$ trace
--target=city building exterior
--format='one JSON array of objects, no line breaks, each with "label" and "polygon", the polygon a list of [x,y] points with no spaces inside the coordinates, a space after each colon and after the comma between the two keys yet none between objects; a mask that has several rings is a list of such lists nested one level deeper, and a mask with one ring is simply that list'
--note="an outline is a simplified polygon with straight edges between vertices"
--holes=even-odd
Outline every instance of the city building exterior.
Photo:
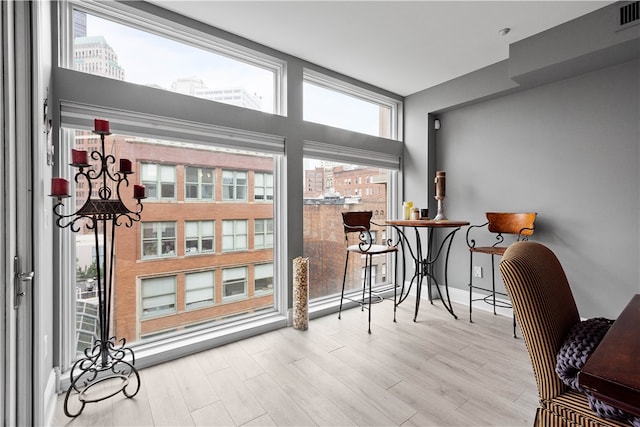
[{"label": "city building exterior", "polygon": [[[337,294],[341,292],[346,256],[346,245],[342,217],[342,211],[373,211],[371,234],[374,243],[383,244],[387,239],[387,228],[384,224],[386,217],[388,172],[377,168],[363,167],[349,167],[332,165],[305,170],[304,215],[304,256],[309,258],[309,286],[310,298],[320,298]],[[347,290],[361,289],[364,277],[364,260],[351,256],[345,281]],[[373,257],[372,276],[372,284],[386,283],[390,278],[388,270],[389,262],[388,255]],[[319,183],[323,183],[324,187],[319,189]]]},{"label": "city building exterior", "polygon": [[[135,166],[131,186],[135,183],[145,185],[148,198],[143,200],[142,220],[131,227],[118,227],[116,234],[116,273],[113,306],[113,333],[132,342],[161,333],[171,332],[255,311],[273,306],[273,157],[156,144],[152,142],[141,142],[133,138],[125,140],[118,149],[120,157],[130,159]],[[129,202],[135,207],[133,197]]]},{"label": "city building exterior", "polygon": [[116,53],[103,36],[90,36],[86,37],[76,37],[74,40],[74,69],[78,71],[113,78],[119,80],[125,80],[125,72],[122,66],[118,62],[118,58]]},{"label": "city building exterior", "polygon": [[196,97],[207,99],[213,101],[234,105],[256,110],[261,110],[262,106],[262,101],[260,97],[255,94],[249,93],[245,88],[241,87],[208,88],[202,79],[192,77],[187,78],[182,78],[174,81],[171,86],[172,91]]}]

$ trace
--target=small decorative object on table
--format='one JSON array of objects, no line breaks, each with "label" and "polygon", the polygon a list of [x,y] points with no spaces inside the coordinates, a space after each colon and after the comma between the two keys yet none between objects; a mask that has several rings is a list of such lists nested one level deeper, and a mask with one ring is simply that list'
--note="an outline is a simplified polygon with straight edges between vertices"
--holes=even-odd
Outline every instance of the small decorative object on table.
[{"label": "small decorative object on table", "polygon": [[445,220],[447,219],[444,213],[443,203],[445,198],[445,189],[446,175],[444,171],[437,171],[435,179],[436,191],[435,199],[437,200],[438,204],[437,210],[437,214],[434,220]]},{"label": "small decorative object on table", "polygon": [[68,228],[77,233],[83,225],[94,232],[96,252],[99,337],[94,346],[84,350],[84,355],[75,362],[70,373],[70,385],[65,396],[64,411],[67,416],[76,417],[82,412],[86,403],[99,402],[122,392],[128,398],[135,396],[140,389],[140,378],[135,365],[134,351],[125,346],[125,339],[119,339],[109,333],[114,266],[115,226],[132,227],[133,223],[140,221],[143,207],[141,201],[145,196],[145,186],[135,185],[132,198],[136,200],[135,209],[131,210],[123,203],[121,189],[129,186],[128,175],[132,174],[130,160],[120,159],[120,170],[114,172],[115,156],[105,154],[105,136],[110,134],[108,120],[95,119],[93,132],[101,136],[101,151],[92,151],[90,157],[99,163],[97,170],[89,164],[89,153],[83,150],[72,150],[72,166],[78,169],[74,181],[88,186],[87,199],[81,208],[70,214],[64,214],[63,198],[70,197],[69,182],[63,178],[52,178],[51,196],[58,200],[53,210],[57,217],[56,224],[61,228]]}]

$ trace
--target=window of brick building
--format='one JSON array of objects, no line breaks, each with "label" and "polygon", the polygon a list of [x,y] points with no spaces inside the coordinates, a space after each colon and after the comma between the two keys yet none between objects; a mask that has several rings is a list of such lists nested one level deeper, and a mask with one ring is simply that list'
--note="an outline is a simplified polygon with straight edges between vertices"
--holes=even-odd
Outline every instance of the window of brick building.
[{"label": "window of brick building", "polygon": [[146,189],[146,196],[150,199],[164,199],[173,200],[176,196],[176,167],[173,165],[163,165],[143,163],[142,166],[142,183]]},{"label": "window of brick building", "polygon": [[215,250],[215,221],[185,221],[185,255],[190,255],[214,252]]},{"label": "window of brick building", "polygon": [[256,172],[254,179],[254,199],[257,201],[273,201],[274,191],[273,184],[273,174],[269,173],[262,173]]},{"label": "window of brick building", "polygon": [[265,248],[269,248],[273,247],[273,238],[274,240],[273,231],[273,219],[256,219],[254,222],[254,248],[257,249]]},{"label": "window of brick building", "polygon": [[222,275],[223,277],[223,300],[231,300],[246,297],[247,295],[248,271],[247,267],[237,267],[235,268],[229,268],[223,269]]},{"label": "window of brick building", "polygon": [[142,317],[145,318],[173,313],[176,311],[176,276],[168,276],[166,277],[150,278],[141,280],[141,299]]},{"label": "window of brick building", "polygon": [[246,201],[247,199],[248,175],[246,171],[234,171],[224,170],[222,174],[223,183],[222,188],[223,200],[228,201]]},{"label": "window of brick building", "polygon": [[142,222],[142,258],[172,256],[176,255],[176,222]]},{"label": "window of brick building", "polygon": [[215,301],[215,276],[214,271],[205,271],[203,272],[189,273],[185,275],[185,308],[189,310],[213,305]]},{"label": "window of brick building", "polygon": [[215,171],[211,168],[204,168],[188,166],[185,166],[185,199],[190,200],[199,200],[210,201],[214,200],[214,187]]},{"label": "window of brick building", "polygon": [[263,294],[269,294],[273,293],[273,263],[269,263],[267,264],[259,264],[255,265],[254,270],[254,285],[256,295]]},{"label": "window of brick building", "polygon": [[244,250],[248,249],[248,225],[247,220],[223,220],[222,225],[223,233],[222,250],[224,252]]}]

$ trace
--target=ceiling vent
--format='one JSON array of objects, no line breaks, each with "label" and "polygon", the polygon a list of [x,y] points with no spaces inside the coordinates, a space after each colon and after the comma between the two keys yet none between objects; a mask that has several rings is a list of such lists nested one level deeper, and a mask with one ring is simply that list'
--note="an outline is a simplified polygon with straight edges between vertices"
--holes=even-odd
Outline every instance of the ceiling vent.
[{"label": "ceiling vent", "polygon": [[616,31],[618,31],[640,23],[640,1],[636,1],[632,2],[626,2],[617,7],[616,12]]}]

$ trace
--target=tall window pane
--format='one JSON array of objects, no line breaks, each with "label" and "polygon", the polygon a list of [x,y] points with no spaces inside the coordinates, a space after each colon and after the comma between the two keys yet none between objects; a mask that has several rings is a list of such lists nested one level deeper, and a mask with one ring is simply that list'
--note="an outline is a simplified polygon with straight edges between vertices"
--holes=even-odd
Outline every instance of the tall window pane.
[{"label": "tall window pane", "polygon": [[[130,186],[123,186],[123,202],[130,208],[135,208],[135,200],[130,197],[133,184],[155,185],[157,197],[144,198],[141,221],[129,227],[121,226],[116,229],[114,289],[111,333],[132,343],[162,338],[165,333],[189,332],[195,327],[213,326],[228,319],[276,309],[273,302],[279,288],[270,280],[274,292],[254,293],[253,280],[253,264],[271,264],[275,263],[273,246],[249,253],[254,221],[273,223],[274,203],[256,203],[252,200],[234,200],[218,204],[212,199],[201,199],[205,185],[210,185],[211,194],[221,194],[223,169],[232,172],[233,182],[246,189],[254,187],[254,172],[274,174],[275,156],[208,146],[191,146],[180,142],[160,141],[113,134],[106,137],[106,149],[117,158],[131,159],[133,173],[127,176]],[[93,232],[83,230],[76,235],[77,328],[76,339],[79,353],[97,340],[97,294],[94,286],[97,271]],[[90,132],[75,130],[69,133],[65,149],[96,149],[96,136]],[[162,183],[170,183],[176,190],[171,204],[160,196]],[[79,186],[73,189],[80,208],[88,196],[86,187]],[[195,200],[189,198],[189,184],[193,184],[199,199]],[[258,287],[267,287],[268,277],[258,277]],[[237,220],[237,210],[243,210],[248,217]],[[222,286],[224,270],[228,270],[226,286]],[[219,250],[228,239],[230,250]],[[268,225],[262,231],[269,234],[273,227]],[[198,166],[192,166],[193,158],[198,158]],[[173,164],[162,164],[170,158]]]},{"label": "tall window pane", "polygon": [[[310,299],[339,294],[341,290],[346,254],[346,245],[343,238],[337,239],[336,235],[343,236],[342,212],[368,210],[373,212],[372,221],[380,225],[373,225],[371,231],[372,239],[379,243],[381,234],[386,236],[384,222],[389,216],[387,206],[389,205],[387,188],[393,171],[381,168],[363,166],[305,158],[304,203],[303,211],[304,219],[304,239],[303,256],[309,257],[309,267]],[[346,291],[362,289],[362,273],[365,260],[351,255],[347,270]],[[379,265],[388,264],[387,255],[373,257],[374,285],[382,285],[392,278],[376,273],[382,270]]]}]

